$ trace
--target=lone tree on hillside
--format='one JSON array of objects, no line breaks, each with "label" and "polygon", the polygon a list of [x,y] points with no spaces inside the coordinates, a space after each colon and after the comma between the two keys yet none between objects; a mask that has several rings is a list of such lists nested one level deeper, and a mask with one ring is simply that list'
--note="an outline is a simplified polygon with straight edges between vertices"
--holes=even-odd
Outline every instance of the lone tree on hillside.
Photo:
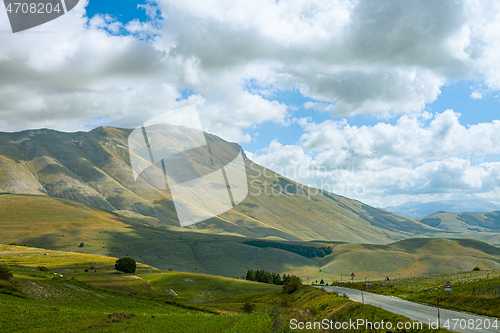
[{"label": "lone tree on hillside", "polygon": [[125,257],[118,259],[115,263],[115,270],[117,270],[126,273],[134,273],[136,270],[136,262],[134,259]]},{"label": "lone tree on hillside", "polygon": [[0,280],[8,281],[12,278],[12,274],[7,267],[3,266],[0,265]]},{"label": "lone tree on hillside", "polygon": [[294,275],[289,275],[291,276],[288,276],[284,279],[284,283],[282,289],[283,293],[290,294],[299,289],[300,286],[302,286],[302,282],[300,278],[299,277]]}]

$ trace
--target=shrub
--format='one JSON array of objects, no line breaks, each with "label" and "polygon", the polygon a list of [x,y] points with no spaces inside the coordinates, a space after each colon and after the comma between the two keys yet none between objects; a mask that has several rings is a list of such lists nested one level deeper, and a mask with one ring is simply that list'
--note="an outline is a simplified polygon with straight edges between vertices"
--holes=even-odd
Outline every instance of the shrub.
[{"label": "shrub", "polygon": [[255,310],[256,306],[256,305],[252,303],[246,302],[243,307],[244,308],[242,308],[245,313],[251,313]]},{"label": "shrub", "polygon": [[472,271],[481,271],[481,269],[477,266],[473,268]]},{"label": "shrub", "polygon": [[80,243],[78,247],[82,248],[83,246],[84,248],[84,243],[82,243],[84,242]]},{"label": "shrub", "polygon": [[118,259],[115,263],[115,270],[120,271],[126,273],[134,273],[136,270],[136,262],[134,259],[125,257]]},{"label": "shrub", "polygon": [[36,268],[40,271],[49,272],[49,269],[47,267],[43,266],[40,266]]},{"label": "shrub", "polygon": [[8,281],[12,278],[12,274],[8,268],[4,266],[0,266],[0,280]]},{"label": "shrub", "polygon": [[287,294],[290,294],[297,290],[302,284],[302,282],[300,278],[296,276],[292,275],[287,277],[283,285],[283,287],[282,291]]}]

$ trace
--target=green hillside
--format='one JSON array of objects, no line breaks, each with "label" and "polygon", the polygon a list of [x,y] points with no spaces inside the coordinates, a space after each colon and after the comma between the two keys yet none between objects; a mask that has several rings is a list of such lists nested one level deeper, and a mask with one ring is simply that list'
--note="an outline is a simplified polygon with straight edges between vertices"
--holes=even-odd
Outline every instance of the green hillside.
[{"label": "green hillside", "polygon": [[[127,216],[141,219],[148,218],[155,228],[166,228],[179,225],[169,190],[145,189],[135,183],[132,173],[128,148],[128,136],[132,130],[107,127],[101,127],[88,132],[65,133],[49,130],[32,130],[15,133],[0,133],[0,192],[15,194],[28,194],[66,199],[86,205]],[[373,243],[381,244],[410,237],[416,234],[437,232],[425,225],[361,203],[356,201],[295,183],[246,159],[249,193],[245,200],[235,208],[216,217],[188,227],[200,232],[259,238],[270,237],[287,240],[319,240]],[[214,151],[219,152],[215,165],[227,162],[229,151],[241,148],[235,144],[228,143],[213,135],[206,134],[207,139]],[[182,144],[173,139],[168,145]],[[195,156],[196,163],[206,163]]]},{"label": "green hillside", "polygon": [[339,280],[355,272],[356,278],[383,279],[386,275],[403,277],[424,274],[469,270],[476,266],[483,268],[498,268],[500,256],[499,249],[482,242],[470,240],[429,238],[409,239],[385,245],[363,244],[325,241],[319,242],[260,240],[234,236],[205,233],[172,226],[158,228],[159,221],[152,219],[133,219],[76,203],[72,201],[41,196],[1,194],[0,203],[4,209],[0,218],[0,232],[4,243],[28,244],[49,249],[116,257],[129,256],[138,261],[163,270],[171,269],[175,271],[202,273],[229,277],[244,276],[249,269],[261,269],[300,276],[307,282],[323,279],[327,281]]},{"label": "green hillside", "polygon": [[417,221],[430,226],[439,228],[445,231],[467,233],[500,233],[500,212],[495,211],[493,212],[461,212],[457,213],[439,212],[416,219]]},{"label": "green hillside", "polygon": [[351,273],[355,273],[355,280],[380,280],[388,276],[392,278],[418,276],[422,275],[463,271],[469,271],[477,266],[483,269],[500,269],[500,249],[479,241],[468,239],[439,239],[418,238],[409,239],[385,245],[349,244],[332,244],[333,253],[320,261],[322,271],[316,275],[326,281],[340,281],[340,275],[343,275],[343,281],[350,277]]},{"label": "green hillside", "polygon": [[[18,246],[0,245],[0,263],[13,272],[13,278],[8,281],[0,278],[0,326],[4,332],[79,332],[88,330],[102,332],[146,331],[151,332],[178,332],[184,330],[194,332],[223,331],[227,330],[237,332],[270,331],[270,320],[268,314],[260,313],[248,315],[220,315],[224,313],[207,307],[183,302],[186,298],[178,283],[171,285],[180,290],[176,297],[152,286],[142,276],[147,275],[161,280],[162,274],[169,275],[174,273],[160,271],[147,265],[140,264],[135,274],[118,273],[114,269],[115,258],[56,251]],[[221,290],[221,295],[232,296],[251,291],[265,293],[276,291],[279,287],[270,285],[246,281],[209,276],[201,276],[203,283],[184,282],[189,288],[189,297],[203,292],[208,285],[215,291]],[[190,278],[195,279],[199,276],[192,274]],[[98,281],[107,281],[106,285]]]},{"label": "green hillside", "polygon": [[[115,272],[112,265],[116,258],[111,258],[20,246],[0,245],[0,253],[2,272],[11,271],[12,277],[0,276],[0,326],[4,332],[165,332],[175,333],[184,331],[197,333],[214,332],[290,332],[290,319],[299,318],[304,321],[317,321],[318,318],[339,321],[363,319],[373,322],[379,321],[408,322],[409,319],[372,306],[354,302],[346,298],[304,285],[290,295],[281,293],[277,286],[254,282],[197,274],[189,274],[174,272],[162,272],[149,266],[141,264],[135,273],[127,274]],[[251,313],[244,312],[245,304],[251,305]],[[105,286],[94,281],[109,281]],[[431,332],[425,328],[414,332]],[[321,332],[324,330],[307,330],[311,332]],[[358,330],[342,330],[346,332],[354,332]]]}]

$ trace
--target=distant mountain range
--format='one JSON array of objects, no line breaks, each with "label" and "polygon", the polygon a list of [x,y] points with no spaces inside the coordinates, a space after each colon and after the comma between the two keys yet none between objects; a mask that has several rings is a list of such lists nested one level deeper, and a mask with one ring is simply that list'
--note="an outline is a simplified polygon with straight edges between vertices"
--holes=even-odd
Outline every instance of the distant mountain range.
[{"label": "distant mountain range", "polygon": [[[16,133],[0,133],[0,193],[25,194],[66,199],[131,218],[153,220],[156,228],[171,229],[179,226],[170,190],[144,189],[137,185],[133,178],[128,147],[128,137],[132,130],[107,127],[101,127],[88,132],[66,133],[50,130],[29,130]],[[189,227],[192,231],[257,238],[269,238],[298,241],[323,240],[382,244],[433,231],[426,225],[344,197],[310,188],[294,182],[246,159],[245,163],[248,178],[249,194],[240,205],[218,216]],[[206,138],[210,145],[215,146],[224,141],[217,136],[206,134]],[[287,189],[287,193],[269,190],[273,187]],[[172,138],[168,144],[173,146],[183,144]],[[226,143],[240,149],[239,145]]]},{"label": "distant mountain range", "polygon": [[426,203],[410,201],[398,206],[390,206],[385,208],[387,211],[412,219],[426,216],[440,211],[453,213],[456,212],[488,212],[500,210],[500,206],[486,200],[476,199],[470,200],[451,200],[430,202]]}]

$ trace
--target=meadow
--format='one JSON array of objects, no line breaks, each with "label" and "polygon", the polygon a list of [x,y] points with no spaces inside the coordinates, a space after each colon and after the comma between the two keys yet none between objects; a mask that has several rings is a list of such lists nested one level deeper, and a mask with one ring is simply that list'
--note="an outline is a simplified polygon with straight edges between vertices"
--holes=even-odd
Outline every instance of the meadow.
[{"label": "meadow", "polygon": [[[136,273],[126,274],[115,271],[113,264],[116,258],[50,250],[14,245],[0,245],[0,263],[14,274],[11,280],[0,280],[0,327],[7,332],[196,332],[291,332],[289,321],[294,318],[303,321],[313,321],[325,318],[336,321],[347,321],[351,318],[361,318],[374,321],[410,321],[405,318],[374,307],[353,302],[346,298],[308,286],[304,286],[290,295],[282,293],[279,286],[217,276],[159,270],[139,263]],[[304,330],[308,332],[321,332],[321,330]],[[417,332],[429,332],[425,329]]]}]

